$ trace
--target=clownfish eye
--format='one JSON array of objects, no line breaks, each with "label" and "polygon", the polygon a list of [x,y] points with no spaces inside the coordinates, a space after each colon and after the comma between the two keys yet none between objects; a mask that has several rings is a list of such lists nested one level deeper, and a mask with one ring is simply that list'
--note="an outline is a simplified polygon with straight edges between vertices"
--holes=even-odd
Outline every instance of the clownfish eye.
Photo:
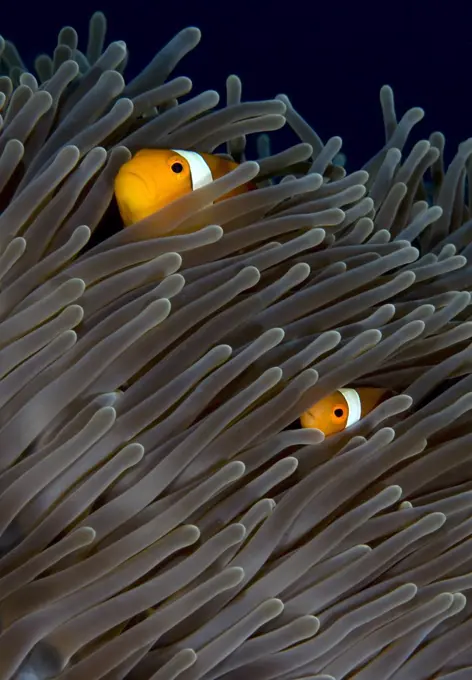
[{"label": "clownfish eye", "polygon": [[344,409],[340,407],[336,407],[333,412],[335,417],[339,419],[343,418],[345,414],[344,411]]},{"label": "clownfish eye", "polygon": [[176,161],[171,165],[171,169],[174,173],[179,174],[183,171],[184,168],[181,162]]}]

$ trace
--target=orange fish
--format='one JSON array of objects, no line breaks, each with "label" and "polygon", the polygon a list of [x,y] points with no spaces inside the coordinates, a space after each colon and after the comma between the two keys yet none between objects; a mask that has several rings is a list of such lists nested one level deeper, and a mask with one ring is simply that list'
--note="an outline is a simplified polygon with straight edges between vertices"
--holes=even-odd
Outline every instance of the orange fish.
[{"label": "orange fish", "polygon": [[385,397],[390,391],[386,389],[365,387],[353,388],[345,387],[334,392],[313,405],[310,409],[304,412],[300,418],[302,428],[315,428],[321,430],[326,436],[340,432],[354,424],[373,410]]},{"label": "orange fish", "polygon": [[[119,210],[125,225],[130,226],[148,216],[189,192],[204,186],[226,174],[237,167],[237,163],[221,156],[184,150],[144,149],[139,151],[128,161],[122,165],[115,179],[115,193]],[[241,194],[257,187],[252,182],[233,190],[218,200]]]}]

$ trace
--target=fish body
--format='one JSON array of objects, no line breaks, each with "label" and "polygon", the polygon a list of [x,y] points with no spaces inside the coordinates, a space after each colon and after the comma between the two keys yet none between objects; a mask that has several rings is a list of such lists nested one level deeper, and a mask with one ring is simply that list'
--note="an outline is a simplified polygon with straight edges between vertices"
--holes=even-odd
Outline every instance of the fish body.
[{"label": "fish body", "polygon": [[[141,149],[131,159],[122,165],[115,179],[115,195],[120,213],[126,227],[141,220],[186,194],[206,185],[230,172],[238,166],[236,162],[220,156],[192,151],[168,149]],[[218,200],[245,193],[256,187],[251,183],[236,188]]]},{"label": "fish body", "polygon": [[320,430],[327,436],[340,432],[353,425],[369,413],[389,394],[389,390],[381,388],[361,387],[356,388],[346,387],[334,392],[316,403],[309,409],[303,413],[300,419],[303,428],[315,428]]}]

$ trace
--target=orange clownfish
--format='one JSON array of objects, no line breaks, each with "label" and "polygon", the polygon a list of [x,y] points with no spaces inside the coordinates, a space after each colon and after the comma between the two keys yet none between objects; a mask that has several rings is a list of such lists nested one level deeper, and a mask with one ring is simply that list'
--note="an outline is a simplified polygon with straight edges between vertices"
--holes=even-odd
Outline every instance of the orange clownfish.
[{"label": "orange clownfish", "polygon": [[321,430],[326,436],[340,432],[354,424],[373,410],[390,392],[388,389],[364,387],[354,388],[345,387],[334,392],[313,405],[310,409],[304,412],[300,418],[302,428],[315,428]]},{"label": "orange clownfish", "polygon": [[[131,159],[122,165],[115,179],[115,194],[119,210],[125,226],[130,226],[159,210],[180,197],[221,177],[237,167],[237,163],[221,156],[193,151],[169,149],[141,149]],[[241,194],[255,188],[255,184],[249,183],[233,190],[218,200]]]}]

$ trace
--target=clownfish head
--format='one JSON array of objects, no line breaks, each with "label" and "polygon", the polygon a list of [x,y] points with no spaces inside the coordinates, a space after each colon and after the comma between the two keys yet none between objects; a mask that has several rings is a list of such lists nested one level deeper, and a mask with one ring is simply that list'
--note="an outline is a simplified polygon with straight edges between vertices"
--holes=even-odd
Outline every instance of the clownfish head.
[{"label": "clownfish head", "polygon": [[300,418],[302,428],[315,428],[320,430],[327,436],[340,432],[353,425],[370,412],[390,393],[388,389],[363,387],[356,388],[346,387],[338,390],[327,396],[305,411]]},{"label": "clownfish head", "polygon": [[[119,210],[125,226],[129,226],[141,220],[186,194],[210,183],[237,167],[237,163],[221,156],[182,150],[156,149],[141,149],[131,159],[122,165],[115,179],[115,194]],[[234,190],[222,198],[243,193],[255,187],[247,185]]]}]

